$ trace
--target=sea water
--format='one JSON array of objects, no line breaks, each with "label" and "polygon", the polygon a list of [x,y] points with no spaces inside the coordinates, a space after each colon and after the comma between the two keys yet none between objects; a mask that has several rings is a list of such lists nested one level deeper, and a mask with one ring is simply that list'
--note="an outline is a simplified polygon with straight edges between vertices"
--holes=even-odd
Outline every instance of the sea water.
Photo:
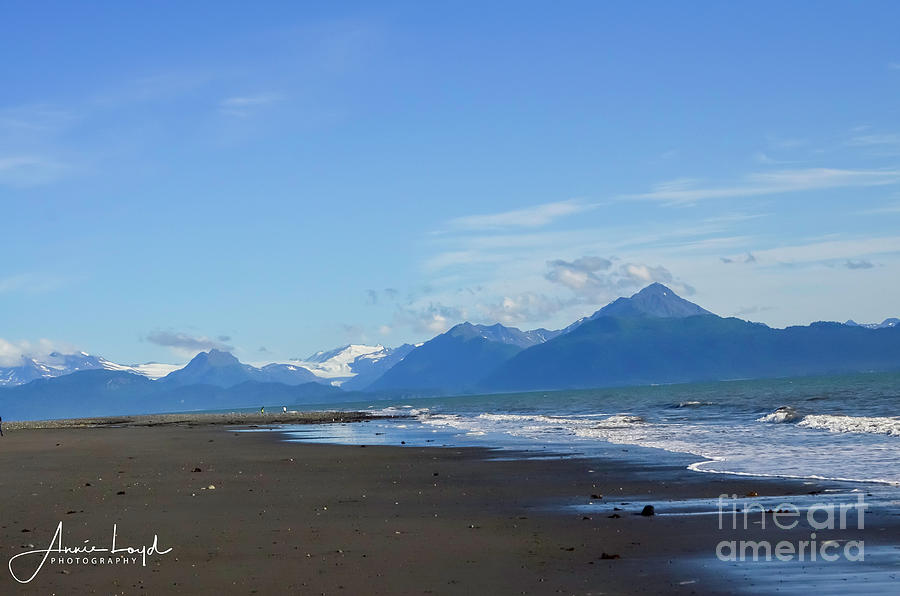
[{"label": "sea water", "polygon": [[[329,425],[325,428],[295,427],[290,431],[296,440],[349,443],[484,446],[530,452],[595,456],[637,457],[646,461],[676,455],[693,471],[771,477],[835,480],[900,485],[900,372],[826,377],[741,381],[586,390],[388,400],[341,404],[341,409],[366,411],[399,417],[363,425]],[[315,409],[334,409],[335,404],[323,404]]]}]

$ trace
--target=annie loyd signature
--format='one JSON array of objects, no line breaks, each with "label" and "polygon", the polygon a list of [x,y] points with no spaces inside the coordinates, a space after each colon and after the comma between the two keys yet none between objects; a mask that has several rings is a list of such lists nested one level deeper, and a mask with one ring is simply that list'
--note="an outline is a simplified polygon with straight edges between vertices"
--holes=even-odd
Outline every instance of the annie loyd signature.
[{"label": "annie loyd signature", "polygon": [[[154,554],[162,555],[172,552],[172,547],[161,551],[158,545],[158,537],[155,533],[152,543],[139,548],[131,547],[125,547],[117,548],[116,542],[117,532],[117,524],[113,525],[111,546],[107,548],[99,548],[93,545],[75,547],[63,546],[63,523],[61,520],[47,548],[28,551],[17,554],[10,558],[8,565],[9,570],[13,578],[18,582],[24,584],[31,582],[38,574],[49,559],[51,564],[130,564],[136,564],[138,556],[126,557],[122,555],[140,555],[142,562],[142,566],[146,566],[147,557]],[[13,562],[21,557],[29,557],[35,555],[40,556],[41,560],[32,574],[26,579],[21,579],[13,570]],[[94,555],[74,557],[68,555]]]}]

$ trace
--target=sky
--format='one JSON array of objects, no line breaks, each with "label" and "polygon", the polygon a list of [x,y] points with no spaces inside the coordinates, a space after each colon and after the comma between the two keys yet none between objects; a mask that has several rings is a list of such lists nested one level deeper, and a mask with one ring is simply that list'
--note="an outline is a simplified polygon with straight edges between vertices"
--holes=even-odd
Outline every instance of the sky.
[{"label": "sky", "polygon": [[0,288],[0,363],[51,350],[85,350],[122,363],[183,362],[200,350],[223,347],[247,362],[280,361],[349,343],[394,344],[423,341],[461,321],[556,329],[656,280],[711,311],[780,327],[822,320],[872,322],[900,314],[900,9],[897,2],[659,2],[325,3],[259,2],[49,3],[2,2],[0,25]]}]

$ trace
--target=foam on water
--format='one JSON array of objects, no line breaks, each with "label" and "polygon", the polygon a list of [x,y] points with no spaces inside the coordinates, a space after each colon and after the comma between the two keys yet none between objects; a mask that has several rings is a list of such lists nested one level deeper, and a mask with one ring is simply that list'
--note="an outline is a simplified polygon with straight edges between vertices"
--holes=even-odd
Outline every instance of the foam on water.
[{"label": "foam on water", "polygon": [[798,421],[804,418],[793,407],[787,406],[783,406],[771,413],[757,419],[758,422],[781,423],[789,423]]},{"label": "foam on water", "polygon": [[[895,465],[888,465],[892,457],[900,457],[900,442],[892,438],[900,435],[900,419],[884,417],[859,417],[828,415],[801,415],[794,408],[782,407],[767,415],[743,420],[731,419],[713,421],[645,416],[629,412],[564,415],[497,413],[449,414],[423,413],[417,419],[424,425],[458,430],[469,436],[488,436],[502,443],[504,436],[523,438],[550,445],[576,445],[585,452],[601,444],[631,445],[699,456],[705,459],[690,466],[691,470],[753,476],[822,479],[900,484],[900,472]],[[855,440],[849,435],[836,437],[821,429],[845,433],[870,433],[891,438],[865,437]],[[777,426],[756,424],[759,422],[783,423]]]},{"label": "foam on water", "polygon": [[881,434],[900,437],[900,417],[862,417],[842,415],[807,415],[797,425],[808,428],[829,430],[834,432],[851,433],[862,433]]},{"label": "foam on water", "polygon": [[885,373],[847,376],[606,389],[409,399],[396,405],[366,403],[359,406],[375,414],[407,417],[401,423],[410,427],[396,430],[407,438],[418,432],[444,444],[476,444],[517,450],[528,449],[602,456],[637,457],[658,461],[665,459],[657,450],[695,456],[692,470],[740,475],[843,480],[900,484],[900,373]]},{"label": "foam on water", "polygon": [[800,427],[846,433],[880,434],[894,436],[900,436],[900,417],[892,416],[859,416],[827,414],[814,414],[804,415],[797,412],[793,407],[785,406],[757,419],[758,422],[779,423],[796,423]]}]

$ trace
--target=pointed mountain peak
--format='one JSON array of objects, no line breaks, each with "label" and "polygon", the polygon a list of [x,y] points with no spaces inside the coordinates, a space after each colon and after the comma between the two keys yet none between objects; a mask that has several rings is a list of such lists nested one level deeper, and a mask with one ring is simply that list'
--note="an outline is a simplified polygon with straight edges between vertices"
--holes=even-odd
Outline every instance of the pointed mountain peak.
[{"label": "pointed mountain peak", "polygon": [[207,352],[200,352],[193,358],[187,366],[190,367],[203,365],[211,367],[223,367],[236,365],[240,364],[239,360],[229,352],[212,349]]},{"label": "pointed mountain peak", "polygon": [[639,296],[662,296],[664,297],[670,295],[678,297],[670,288],[658,282],[654,282],[633,295],[632,298],[635,298]]},{"label": "pointed mountain peak", "polygon": [[652,283],[633,295],[629,298],[619,298],[596,312],[589,318],[592,320],[603,316],[624,318],[645,316],[663,318],[680,318],[698,315],[711,315],[712,313],[693,303],[682,298],[669,288],[661,283]]}]

